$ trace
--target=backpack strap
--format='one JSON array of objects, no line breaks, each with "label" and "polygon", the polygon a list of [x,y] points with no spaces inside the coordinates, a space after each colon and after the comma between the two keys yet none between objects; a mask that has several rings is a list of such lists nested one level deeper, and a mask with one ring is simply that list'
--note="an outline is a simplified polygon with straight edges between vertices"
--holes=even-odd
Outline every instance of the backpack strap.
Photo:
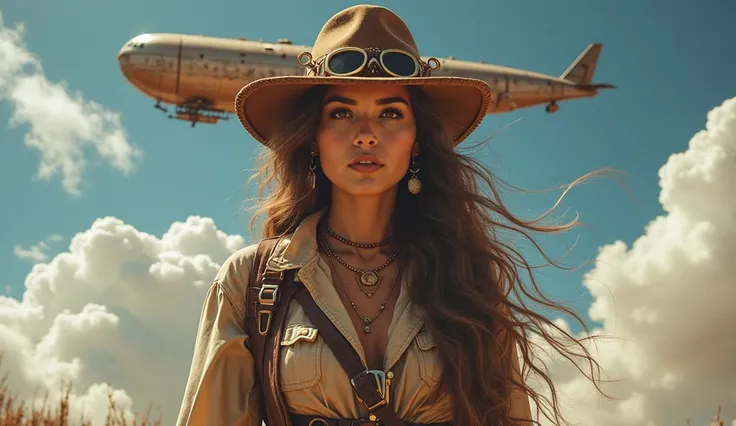
[{"label": "backpack strap", "polygon": [[246,326],[256,362],[258,379],[261,386],[261,413],[267,425],[292,426],[290,414],[280,387],[279,378],[280,343],[289,303],[294,297],[299,302],[306,314],[318,329],[329,348],[350,378],[353,388],[361,402],[366,406],[373,417],[377,417],[385,426],[405,426],[388,401],[386,378],[384,371],[367,370],[363,365],[358,354],[332,322],[318,306],[309,292],[301,285],[297,285],[294,281],[295,270],[274,271],[267,269],[267,262],[277,245],[279,237],[265,238],[259,244],[252,265],[248,285],[246,313]]},{"label": "backpack strap", "polygon": [[[307,315],[319,330],[329,348],[350,378],[353,389],[361,401],[373,416],[377,417],[384,426],[403,426],[404,424],[388,401],[386,381],[386,376],[384,372],[379,370],[369,370],[365,368],[357,352],[316,303],[310,293],[302,285],[295,296]],[[370,421],[376,421],[372,417]]]},{"label": "backpack strap", "polygon": [[245,324],[256,363],[257,379],[261,386],[261,415],[267,424],[290,426],[289,412],[279,382],[279,370],[280,344],[289,303],[293,297],[296,290],[294,282],[294,270],[274,271],[267,269],[267,262],[277,245],[280,237],[264,238],[259,244],[252,264],[246,300],[246,319]]}]

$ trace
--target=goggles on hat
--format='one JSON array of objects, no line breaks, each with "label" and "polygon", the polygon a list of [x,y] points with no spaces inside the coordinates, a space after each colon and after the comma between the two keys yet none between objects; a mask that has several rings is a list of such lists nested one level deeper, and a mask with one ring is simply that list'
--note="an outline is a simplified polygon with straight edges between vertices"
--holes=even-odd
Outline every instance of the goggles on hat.
[{"label": "goggles on hat", "polygon": [[419,59],[409,53],[399,49],[386,49],[370,48],[364,49],[356,47],[344,47],[335,50],[313,61],[310,53],[304,52],[298,56],[299,63],[308,69],[308,74],[323,76],[347,77],[359,74],[376,74],[381,71],[393,77],[405,78],[421,76],[427,76],[433,71],[439,69],[440,64],[437,59],[431,58],[426,62]]}]

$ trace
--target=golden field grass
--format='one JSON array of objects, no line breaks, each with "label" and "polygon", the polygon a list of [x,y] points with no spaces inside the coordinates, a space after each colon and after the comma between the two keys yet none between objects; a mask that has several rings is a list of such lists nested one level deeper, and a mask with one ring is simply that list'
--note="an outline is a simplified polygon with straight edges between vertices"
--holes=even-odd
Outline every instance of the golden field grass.
[{"label": "golden field grass", "polygon": [[[44,404],[40,407],[18,399],[12,394],[7,385],[8,373],[5,373],[0,380],[0,426],[96,426],[89,420],[84,418],[74,419],[70,418],[69,405],[70,386],[66,386],[59,401],[52,402],[44,397]],[[159,419],[154,421],[150,420],[148,415],[136,415],[134,419],[128,419],[123,415],[123,411],[116,406],[112,398],[110,396],[106,422],[104,426],[160,426],[164,423]],[[0,354],[0,364],[2,364],[2,354]]]}]

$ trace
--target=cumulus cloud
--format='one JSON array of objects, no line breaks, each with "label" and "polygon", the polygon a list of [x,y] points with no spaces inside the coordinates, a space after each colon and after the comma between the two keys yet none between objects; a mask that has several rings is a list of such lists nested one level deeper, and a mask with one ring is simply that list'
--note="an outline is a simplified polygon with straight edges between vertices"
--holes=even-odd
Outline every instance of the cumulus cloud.
[{"label": "cumulus cloud", "polygon": [[4,350],[3,370],[10,372],[9,387],[29,399],[37,389],[48,390],[51,396],[59,395],[60,383],[73,383],[72,418],[81,410],[101,425],[107,412],[108,392],[112,392],[117,406],[142,413],[151,405],[160,408],[166,425],[176,416],[187,376],[203,297],[222,262],[233,252],[244,246],[244,239],[237,235],[228,235],[217,229],[212,219],[191,216],[184,222],[177,222],[160,238],[140,231],[114,217],[95,220],[90,229],[73,236],[68,250],[55,256],[50,262],[36,264],[26,279],[23,300],[0,296],[0,347]]},{"label": "cumulus cloud", "polygon": [[[665,213],[651,222],[641,237],[630,247],[619,241],[601,248],[596,267],[586,275],[584,284],[595,298],[588,314],[603,325],[600,333],[616,336],[591,347],[609,379],[619,380],[602,386],[615,400],[600,398],[568,362],[541,353],[561,393],[565,415],[574,423],[589,426],[661,426],[684,423],[689,418],[694,426],[706,426],[718,402],[725,404],[721,414],[725,425],[736,426],[736,341],[733,337],[736,326],[736,202],[731,189],[736,178],[736,97],[709,112],[705,129],[694,136],[687,151],[673,155],[660,170],[661,200]],[[119,406],[138,411],[145,410],[149,403],[159,404],[166,423],[174,420],[188,372],[202,296],[225,258],[245,244],[240,236],[221,233],[210,218],[193,217],[171,226],[160,238],[140,231],[114,217],[98,219],[91,228],[72,237],[68,250],[53,257],[49,262],[36,264],[26,279],[23,300],[0,296],[0,346],[6,350],[2,368],[10,372],[9,385],[26,397],[39,387],[57,393],[59,380],[71,380],[75,385],[73,408],[100,420],[105,415],[107,392],[112,392]]]},{"label": "cumulus cloud", "polygon": [[40,163],[35,178],[48,181],[57,174],[61,179],[62,187],[69,195],[81,196],[82,176],[87,164],[87,158],[90,148],[113,167],[126,174],[132,171],[136,161],[142,155],[141,151],[129,142],[118,113],[108,110],[96,102],[85,100],[81,93],[70,91],[63,82],[51,82],[45,76],[39,58],[28,50],[23,40],[24,27],[21,23],[13,27],[6,27],[0,9],[0,100],[8,102],[13,110],[10,126],[27,126],[28,130],[25,136],[25,146],[40,152]]},{"label": "cumulus cloud", "polygon": [[694,425],[707,425],[719,402],[724,404],[722,415],[726,424],[736,424],[736,222],[736,201],[733,190],[736,180],[736,97],[726,101],[708,113],[705,128],[693,136],[686,151],[672,155],[659,172],[661,190],[660,201],[665,213],[649,223],[644,232],[630,247],[620,241],[601,247],[595,268],[586,275],[584,283],[594,297],[589,316],[602,324],[602,329],[593,332],[616,337],[599,341],[591,349],[608,375],[603,378],[620,381],[602,386],[604,391],[619,400],[612,401],[599,397],[571,365],[548,359],[553,377],[563,391],[569,418],[578,424],[607,426],[684,424],[689,417]]}]

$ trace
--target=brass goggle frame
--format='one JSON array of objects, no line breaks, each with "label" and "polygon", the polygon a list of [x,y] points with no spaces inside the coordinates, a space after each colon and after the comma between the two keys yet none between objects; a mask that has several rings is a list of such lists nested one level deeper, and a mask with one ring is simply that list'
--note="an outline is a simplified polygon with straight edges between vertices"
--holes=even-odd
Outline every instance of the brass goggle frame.
[{"label": "brass goggle frame", "polygon": [[[390,76],[400,78],[407,78],[421,76],[429,76],[432,71],[437,71],[440,67],[440,62],[435,58],[429,58],[426,62],[403,50],[399,49],[389,49],[369,48],[365,49],[354,47],[343,47],[335,50],[315,60],[313,60],[310,52],[303,52],[297,57],[298,63],[308,69],[307,73],[312,75],[327,76],[346,77],[356,75],[362,73],[367,67],[371,73],[379,73],[377,67]],[[361,64],[353,70],[342,73],[335,72],[330,66],[330,61],[334,56],[344,52],[357,52],[363,55],[363,60]],[[414,65],[414,71],[409,75],[402,75],[396,73],[386,66],[383,56],[390,53],[398,53],[407,57],[413,61]]]}]

